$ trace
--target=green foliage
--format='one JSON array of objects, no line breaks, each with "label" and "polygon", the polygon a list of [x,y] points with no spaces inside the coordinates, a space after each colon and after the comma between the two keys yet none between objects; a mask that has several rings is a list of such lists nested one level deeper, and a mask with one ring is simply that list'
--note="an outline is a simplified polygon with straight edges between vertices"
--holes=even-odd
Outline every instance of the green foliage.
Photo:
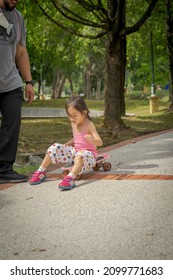
[{"label": "green foliage", "polygon": [[[19,10],[21,11],[25,18],[28,34],[28,40],[27,44],[31,62],[32,73],[34,80],[39,81],[41,70],[46,84],[52,86],[54,78],[54,71],[61,70],[66,77],[71,77],[74,83],[75,87],[74,91],[81,92],[85,92],[83,79],[85,71],[90,67],[94,75],[101,74],[100,70],[103,66],[105,62],[104,54],[105,50],[104,40],[90,40],[77,37],[57,26],[44,16],[36,4],[34,0],[21,0],[18,5]],[[156,84],[160,84],[164,86],[169,80],[169,72],[166,45],[165,14],[163,2],[156,6],[155,10],[151,17],[142,27],[139,31],[131,35],[127,36],[127,84],[133,83],[137,89],[141,89],[144,84],[151,85],[151,66],[150,43],[149,37],[152,30],[153,34],[154,57],[155,75]],[[48,14],[61,23],[69,28],[73,28],[77,32],[82,30],[83,33],[94,32],[92,27],[81,25],[72,22],[55,11],[52,1],[47,0],[45,1],[39,1]],[[142,16],[148,5],[147,1],[139,0],[136,6],[133,0],[128,0],[126,10],[126,27],[130,26],[136,22]],[[78,4],[76,0],[70,1],[59,1],[60,3],[66,4],[68,8],[72,8],[73,12],[86,20],[90,20],[96,23],[100,21],[94,16],[93,12],[87,11]],[[93,76],[92,83],[92,87],[96,88],[96,82]],[[107,9],[107,1],[102,1],[104,8]],[[72,16],[68,12],[66,16]],[[92,3],[97,4],[96,0]],[[69,88],[67,83],[66,88]],[[96,28],[97,33],[99,29]]]},{"label": "green foliage", "polygon": [[[128,36],[127,40],[128,44],[127,51],[127,64],[128,74],[132,83],[134,84],[136,89],[141,89],[145,84],[150,86],[152,82],[151,77],[151,46],[150,35],[152,31],[153,36],[153,40],[154,60],[154,64],[155,84],[159,84],[163,87],[168,83],[169,79],[169,72],[167,51],[166,44],[165,14],[165,9],[163,1],[160,5],[157,5],[151,17],[149,18],[138,32]],[[134,12],[134,9],[131,5],[131,11],[130,13],[134,20],[139,14]]]}]

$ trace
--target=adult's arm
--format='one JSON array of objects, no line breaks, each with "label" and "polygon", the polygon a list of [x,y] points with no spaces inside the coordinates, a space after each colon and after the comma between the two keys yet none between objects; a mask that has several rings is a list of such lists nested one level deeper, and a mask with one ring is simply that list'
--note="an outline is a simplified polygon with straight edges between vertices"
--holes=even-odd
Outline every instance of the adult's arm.
[{"label": "adult's arm", "polygon": [[[32,79],[30,68],[30,63],[28,53],[26,47],[23,46],[19,44],[17,45],[16,56],[16,63],[23,80],[27,81],[31,81]],[[27,101],[30,105],[34,99],[34,89],[32,85],[31,84],[27,84],[25,87],[25,92],[27,100]]]}]

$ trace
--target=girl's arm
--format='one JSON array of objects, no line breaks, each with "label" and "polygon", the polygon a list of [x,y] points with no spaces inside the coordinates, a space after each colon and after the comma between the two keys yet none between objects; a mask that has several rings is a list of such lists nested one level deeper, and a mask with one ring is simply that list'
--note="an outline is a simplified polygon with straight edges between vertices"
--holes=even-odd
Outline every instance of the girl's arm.
[{"label": "girl's arm", "polygon": [[101,138],[97,131],[95,126],[94,123],[90,122],[89,126],[87,128],[89,132],[89,133],[85,135],[85,138],[91,143],[97,146],[102,146],[103,143]]},{"label": "girl's arm", "polygon": [[74,139],[73,138],[71,139],[67,142],[64,144],[67,146],[74,146]]}]

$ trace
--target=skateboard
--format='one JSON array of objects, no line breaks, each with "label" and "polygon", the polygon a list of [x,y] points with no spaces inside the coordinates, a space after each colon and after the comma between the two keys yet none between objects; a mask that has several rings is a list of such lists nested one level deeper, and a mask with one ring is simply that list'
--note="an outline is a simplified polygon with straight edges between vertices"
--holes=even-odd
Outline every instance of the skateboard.
[{"label": "skateboard", "polygon": [[[107,159],[111,156],[110,155],[106,153],[102,153],[104,154],[99,154],[96,160],[96,165],[92,168],[94,171],[98,171],[101,168],[103,168],[104,171],[109,171],[111,168],[111,163],[105,160]],[[66,165],[61,168],[63,171],[63,175],[68,175],[68,174],[71,170],[72,169],[72,165]],[[82,178],[82,174],[80,174],[75,178],[78,180],[80,180]]]}]

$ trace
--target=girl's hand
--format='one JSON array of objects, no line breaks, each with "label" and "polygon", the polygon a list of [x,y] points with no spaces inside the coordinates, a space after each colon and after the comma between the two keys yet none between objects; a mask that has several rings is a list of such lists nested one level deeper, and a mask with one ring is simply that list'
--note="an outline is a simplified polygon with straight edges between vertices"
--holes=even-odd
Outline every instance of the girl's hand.
[{"label": "girl's hand", "polygon": [[94,143],[94,140],[91,134],[86,134],[84,137],[86,138],[88,142],[93,143]]}]

